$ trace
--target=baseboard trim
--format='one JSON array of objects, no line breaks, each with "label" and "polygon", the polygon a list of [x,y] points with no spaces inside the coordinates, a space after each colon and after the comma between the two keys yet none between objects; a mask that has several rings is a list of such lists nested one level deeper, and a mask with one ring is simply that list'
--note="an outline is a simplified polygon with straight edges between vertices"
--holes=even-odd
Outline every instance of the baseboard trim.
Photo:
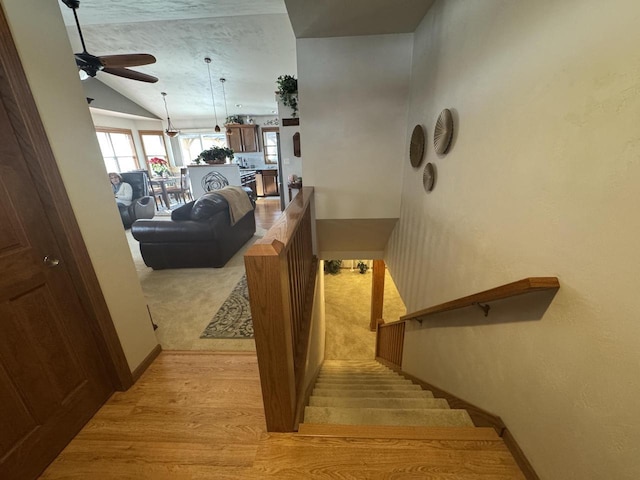
[{"label": "baseboard trim", "polygon": [[151,364],[158,356],[162,352],[162,348],[160,344],[157,344],[154,348],[141,363],[132,373],[133,383],[134,381],[134,385],[142,375]]},{"label": "baseboard trim", "polygon": [[445,398],[449,404],[451,408],[466,409],[476,427],[492,427],[502,439],[527,480],[539,480],[539,478],[514,437],[505,425],[501,418],[474,405],[434,385],[428,383],[403,371],[400,367],[379,357],[375,357],[377,361],[398,373],[416,384],[420,385],[423,389],[432,391],[435,397]]}]

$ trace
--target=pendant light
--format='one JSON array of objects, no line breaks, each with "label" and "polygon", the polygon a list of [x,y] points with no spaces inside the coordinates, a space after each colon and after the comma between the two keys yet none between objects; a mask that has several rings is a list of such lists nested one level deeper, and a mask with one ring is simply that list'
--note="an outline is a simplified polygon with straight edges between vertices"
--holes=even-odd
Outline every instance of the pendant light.
[{"label": "pendant light", "polygon": [[168,137],[172,138],[177,136],[178,134],[179,136],[180,131],[173,126],[169,116],[168,107],[167,108],[166,97],[167,93],[165,92],[160,92],[163,97],[164,104],[166,113],[167,113],[167,128],[165,131]]},{"label": "pendant light", "polygon": [[216,124],[214,130],[217,133],[221,131],[221,130],[218,124],[217,113],[214,97],[212,84],[210,68],[211,58],[205,56],[204,60],[207,64],[209,80],[211,93],[212,103],[213,105]]},{"label": "pendant light", "polygon": [[[220,78],[219,81],[220,81],[222,85],[224,102],[225,108],[225,114],[227,119],[229,118],[228,114],[226,98],[226,94],[224,86],[226,79],[224,78]],[[227,128],[227,133],[231,133],[231,129],[229,128]]]}]

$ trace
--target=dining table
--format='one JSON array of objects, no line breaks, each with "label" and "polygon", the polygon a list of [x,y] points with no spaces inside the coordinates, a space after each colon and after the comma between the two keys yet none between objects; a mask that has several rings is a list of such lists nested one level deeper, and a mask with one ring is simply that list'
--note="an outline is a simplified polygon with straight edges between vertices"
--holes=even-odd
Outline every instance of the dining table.
[{"label": "dining table", "polygon": [[180,176],[169,176],[167,177],[152,177],[150,180],[152,186],[159,186],[161,190],[163,202],[168,210],[170,207],[170,198],[167,189],[167,185],[174,185],[178,182],[180,182]]}]

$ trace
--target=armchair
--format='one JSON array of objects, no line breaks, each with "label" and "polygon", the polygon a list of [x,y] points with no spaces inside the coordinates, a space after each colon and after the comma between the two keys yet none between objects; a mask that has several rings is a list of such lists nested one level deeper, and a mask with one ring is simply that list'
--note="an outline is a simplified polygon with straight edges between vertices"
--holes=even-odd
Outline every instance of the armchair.
[{"label": "armchair", "polygon": [[132,204],[128,206],[126,210],[121,211],[121,218],[125,228],[129,228],[137,219],[150,219],[154,217],[155,211],[155,205],[154,198],[149,193],[149,181],[147,171],[133,171],[121,173],[123,181],[131,185],[133,192]]}]

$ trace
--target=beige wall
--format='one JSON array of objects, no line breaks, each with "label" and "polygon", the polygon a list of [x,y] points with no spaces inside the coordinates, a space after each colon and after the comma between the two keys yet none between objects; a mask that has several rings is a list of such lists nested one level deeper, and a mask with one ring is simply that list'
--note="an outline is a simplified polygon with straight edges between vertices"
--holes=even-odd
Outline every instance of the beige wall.
[{"label": "beige wall", "polygon": [[120,220],[107,179],[105,168],[97,142],[92,121],[76,69],[57,1],[32,0],[1,0],[2,6],[8,19],[26,74],[82,233],[110,311],[130,368],[135,369],[157,344]]},{"label": "beige wall", "polygon": [[400,210],[400,193],[410,71],[412,34],[357,37],[298,39],[296,46],[298,59],[301,148],[303,156],[302,173],[304,184],[315,186],[317,219],[386,218],[397,218]]},{"label": "beige wall", "polygon": [[[640,174],[640,2],[629,0],[603,2],[594,0],[521,2],[438,0],[415,33],[408,132],[419,122],[428,130],[427,160],[437,165],[438,179],[434,191],[426,195],[422,187],[422,168],[415,170],[404,161],[401,217],[389,246],[387,262],[409,312],[529,276],[558,276],[562,287],[554,298],[542,295],[495,303],[487,321],[476,308],[441,316],[459,326],[447,328],[439,320],[411,326],[406,336],[404,369],[504,418],[542,479],[640,479],[639,376],[640,247],[639,183]],[[450,154],[438,158],[430,141],[438,112],[447,107],[455,112],[456,133]],[[482,326],[463,326],[478,321]]]}]

